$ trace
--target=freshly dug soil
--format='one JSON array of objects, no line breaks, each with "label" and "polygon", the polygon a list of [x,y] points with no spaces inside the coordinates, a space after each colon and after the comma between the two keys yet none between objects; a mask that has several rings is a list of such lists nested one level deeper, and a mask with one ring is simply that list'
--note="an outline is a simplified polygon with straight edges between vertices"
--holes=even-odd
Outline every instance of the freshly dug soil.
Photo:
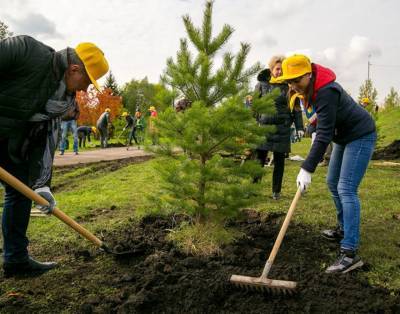
[{"label": "freshly dug soil", "polygon": [[373,155],[372,159],[377,160],[377,159],[388,160],[400,159],[400,140],[395,140],[397,141],[394,141],[389,145],[381,149],[375,151]]},{"label": "freshly dug soil", "polygon": [[[293,223],[290,227],[271,271],[270,278],[297,281],[299,286],[296,294],[291,296],[266,294],[258,291],[245,291],[231,285],[229,279],[232,274],[259,276],[282,222],[283,214],[265,215],[250,211],[240,218],[229,223],[229,227],[236,227],[245,234],[240,240],[223,248],[219,256],[204,257],[188,256],[178,251],[166,238],[169,229],[174,228],[183,218],[179,216],[161,217],[146,217],[139,223],[134,222],[115,233],[103,233],[108,242],[118,250],[133,249],[136,253],[128,258],[116,259],[106,257],[102,254],[85,251],[72,251],[80,265],[74,274],[53,282],[40,282],[46,291],[51,291],[52,299],[39,305],[34,305],[15,296],[14,301],[0,301],[0,307],[5,312],[59,312],[66,309],[74,313],[400,313],[400,295],[391,296],[384,288],[370,286],[363,276],[368,270],[368,265],[361,270],[346,275],[326,275],[323,270],[335,259],[336,244],[327,243],[322,240],[318,230],[311,230],[305,226]],[[70,296],[65,288],[77,283],[80,277],[83,281],[78,295]],[[37,297],[46,300],[41,286],[36,289],[31,287],[28,291]],[[103,258],[107,263],[106,271],[95,268]],[[99,288],[107,287],[109,292],[105,294],[98,294]]]}]

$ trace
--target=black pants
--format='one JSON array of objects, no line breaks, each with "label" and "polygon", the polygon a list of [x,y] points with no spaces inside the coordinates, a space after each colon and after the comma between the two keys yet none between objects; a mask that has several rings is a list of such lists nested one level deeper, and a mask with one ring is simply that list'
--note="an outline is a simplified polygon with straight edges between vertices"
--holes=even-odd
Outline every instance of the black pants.
[{"label": "black pants", "polygon": [[129,141],[128,144],[131,145],[132,143],[132,139],[134,139],[135,143],[138,144],[138,142],[135,134],[136,132],[136,127],[133,127],[130,132],[128,140]]},{"label": "black pants", "polygon": [[79,148],[83,147],[81,146],[86,147],[86,136],[84,135],[82,136],[78,135],[79,137]]},{"label": "black pants", "polygon": [[[273,151],[274,165],[272,185],[272,192],[275,193],[280,193],[281,191],[283,177],[285,162],[285,157],[286,153],[274,152]],[[257,150],[257,158],[259,161],[261,166],[264,167],[268,153],[268,151],[262,150]],[[257,177],[252,181],[256,183],[260,181],[262,177]]]},{"label": "black pants", "polygon": [[[26,234],[30,218],[30,214],[32,203],[32,201],[24,196],[9,185],[3,184],[5,186],[4,201],[2,217],[3,251],[4,262],[8,263],[25,262],[28,258],[28,246],[29,242]],[[1,143],[0,148],[0,166],[9,172],[24,183],[28,185],[29,177],[29,165],[24,163],[22,164],[15,164],[10,158],[8,154],[8,143],[6,141]]]}]

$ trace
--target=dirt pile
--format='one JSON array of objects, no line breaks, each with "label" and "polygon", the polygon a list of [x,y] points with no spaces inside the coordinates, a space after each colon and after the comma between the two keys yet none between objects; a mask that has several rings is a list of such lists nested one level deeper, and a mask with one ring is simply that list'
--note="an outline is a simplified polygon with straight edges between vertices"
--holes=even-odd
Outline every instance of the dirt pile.
[{"label": "dirt pile", "polygon": [[[131,264],[132,268],[115,279],[114,286],[124,293],[116,295],[107,310],[119,313],[140,313],[144,312],[165,313],[262,313],[313,312],[318,313],[359,312],[391,312],[400,311],[400,299],[391,298],[387,290],[376,287],[371,287],[361,274],[368,270],[368,266],[358,273],[336,276],[323,274],[323,270],[335,257],[336,246],[322,241],[317,231],[311,231],[300,225],[291,226],[271,273],[271,278],[299,281],[299,292],[291,297],[279,295],[273,296],[257,292],[247,292],[232,286],[228,280],[231,274],[259,276],[282,221],[279,216],[262,216],[254,212],[242,219],[229,224],[239,229],[246,235],[235,243],[224,248],[221,256],[203,257],[185,256],[175,249],[173,245],[165,241],[166,231],[178,223],[180,218],[147,217],[139,226],[114,234],[115,244],[122,245],[121,249],[135,249],[139,252],[135,262]],[[80,310],[96,310],[90,303],[84,302]]]},{"label": "dirt pile", "polygon": [[[231,274],[258,276],[271,249],[283,218],[283,214],[261,215],[255,212],[247,212],[244,216],[229,223],[229,227],[236,227],[245,235],[236,242],[223,248],[221,255],[208,257],[186,256],[165,239],[170,229],[175,227],[183,218],[179,216],[159,217],[146,217],[140,223],[132,222],[117,232],[102,232],[109,243],[121,250],[134,249],[137,255],[117,260],[97,252],[79,251],[71,247],[64,253],[74,257],[71,261],[72,272],[53,273],[44,278],[24,283],[25,294],[32,294],[32,299],[15,297],[0,300],[0,312],[12,312],[49,313],[60,312],[83,313],[350,313],[400,313],[400,297],[382,288],[370,286],[363,275],[368,271],[368,266],[357,272],[344,275],[326,275],[323,270],[335,259],[337,244],[323,242],[318,231],[295,223],[291,225],[271,272],[271,278],[297,281],[299,285],[297,294],[290,296],[265,294],[255,291],[243,291],[231,285],[228,280]],[[77,287],[72,294],[68,288]]]},{"label": "dirt pile", "polygon": [[389,145],[381,149],[375,151],[373,155],[372,159],[377,160],[377,159],[388,160],[400,159],[400,140],[395,140],[397,141],[394,141]]}]

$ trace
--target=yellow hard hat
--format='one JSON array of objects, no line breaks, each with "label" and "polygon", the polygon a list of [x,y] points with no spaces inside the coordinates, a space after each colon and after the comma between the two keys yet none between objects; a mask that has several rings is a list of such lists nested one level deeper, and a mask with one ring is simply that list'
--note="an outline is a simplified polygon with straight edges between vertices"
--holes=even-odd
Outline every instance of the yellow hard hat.
[{"label": "yellow hard hat", "polygon": [[122,115],[122,117],[124,117],[128,116],[128,112],[123,112]]},{"label": "yellow hard hat", "polygon": [[93,133],[96,133],[97,132],[97,128],[93,126],[92,125],[91,129]]},{"label": "yellow hard hat", "polygon": [[369,104],[370,103],[370,99],[367,97],[363,97],[365,98],[362,98],[361,102],[364,103]]},{"label": "yellow hard hat", "polygon": [[150,106],[149,109],[149,111],[154,111],[157,109],[153,106]]},{"label": "yellow hard hat", "polygon": [[307,56],[299,54],[294,55],[289,57],[283,60],[282,65],[282,76],[277,77],[275,78],[271,78],[270,83],[281,83],[287,80],[290,80],[302,76],[307,73],[312,73],[311,61]]},{"label": "yellow hard hat", "polygon": [[85,42],[79,44],[75,49],[75,51],[83,63],[85,67],[87,73],[92,83],[98,91],[100,88],[97,82],[97,80],[107,73],[109,69],[108,63],[104,56],[104,54],[96,45],[92,43]]},{"label": "yellow hard hat", "polygon": [[111,112],[111,109],[110,108],[106,108],[105,111],[106,112]]}]

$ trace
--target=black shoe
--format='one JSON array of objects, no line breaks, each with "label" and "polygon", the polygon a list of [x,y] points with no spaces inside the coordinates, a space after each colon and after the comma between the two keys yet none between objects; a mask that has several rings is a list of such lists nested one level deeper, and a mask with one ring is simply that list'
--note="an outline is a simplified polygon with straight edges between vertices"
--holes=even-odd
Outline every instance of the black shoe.
[{"label": "black shoe", "polygon": [[33,258],[29,257],[27,261],[19,263],[3,263],[4,276],[7,278],[12,276],[19,275],[34,275],[41,274],[56,267],[58,263],[52,262],[44,262],[42,263],[34,260]]},{"label": "black shoe", "polygon": [[332,241],[340,242],[343,238],[344,236],[344,232],[340,226],[338,225],[333,229],[322,230],[322,236],[326,239]]},{"label": "black shoe", "polygon": [[281,196],[280,193],[276,192],[273,192],[272,198],[275,200],[279,200]]},{"label": "black shoe", "polygon": [[346,273],[351,271],[364,265],[364,264],[360,257],[356,255],[356,251],[341,249],[340,252],[339,256],[335,263],[328,267],[325,272],[328,273]]}]

